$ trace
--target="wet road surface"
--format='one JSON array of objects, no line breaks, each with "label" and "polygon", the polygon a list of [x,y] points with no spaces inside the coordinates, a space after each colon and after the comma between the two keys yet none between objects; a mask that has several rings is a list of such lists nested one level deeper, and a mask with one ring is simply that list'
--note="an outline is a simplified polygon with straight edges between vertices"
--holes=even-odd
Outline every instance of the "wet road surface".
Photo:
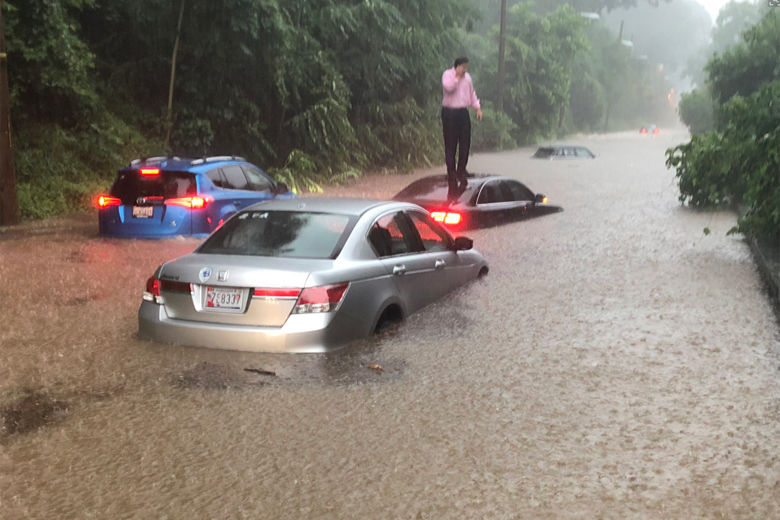
[{"label": "wet road surface", "polygon": [[[136,312],[145,280],[162,260],[192,251],[198,240],[99,240],[93,218],[62,219],[0,234],[0,297],[3,307],[0,335],[0,402],[4,429],[0,433],[0,509],[2,518],[779,518],[780,510],[780,337],[773,313],[746,245],[737,237],[724,235],[736,218],[729,212],[696,212],[679,206],[673,173],[665,169],[663,149],[686,139],[682,133],[665,132],[655,137],[630,133],[576,138],[596,153],[596,160],[560,162],[531,160],[532,149],[472,156],[470,170],[515,176],[566,211],[469,234],[490,263],[491,273],[411,317],[398,328],[328,355],[265,355],[168,346],[137,340]],[[410,176],[368,176],[355,185],[329,190],[328,194],[388,197],[429,169]]]}]

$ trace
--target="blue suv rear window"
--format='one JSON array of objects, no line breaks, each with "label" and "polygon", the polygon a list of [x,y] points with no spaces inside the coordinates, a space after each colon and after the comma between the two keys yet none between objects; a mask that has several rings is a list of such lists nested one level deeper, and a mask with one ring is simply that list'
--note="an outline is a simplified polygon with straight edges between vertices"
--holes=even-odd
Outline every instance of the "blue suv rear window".
[{"label": "blue suv rear window", "polygon": [[110,195],[121,199],[123,204],[134,204],[139,197],[162,197],[163,199],[181,197],[198,193],[194,174],[186,172],[161,171],[156,175],[141,175],[138,170],[132,171],[121,171],[110,191]]}]

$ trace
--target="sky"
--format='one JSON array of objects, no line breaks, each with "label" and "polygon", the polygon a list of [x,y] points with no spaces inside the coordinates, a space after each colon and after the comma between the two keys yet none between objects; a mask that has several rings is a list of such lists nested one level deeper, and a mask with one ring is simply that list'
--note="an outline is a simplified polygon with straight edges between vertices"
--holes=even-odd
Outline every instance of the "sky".
[{"label": "sky", "polygon": [[717,17],[720,8],[727,4],[729,0],[697,0],[697,2],[705,7],[711,16],[714,24]]}]

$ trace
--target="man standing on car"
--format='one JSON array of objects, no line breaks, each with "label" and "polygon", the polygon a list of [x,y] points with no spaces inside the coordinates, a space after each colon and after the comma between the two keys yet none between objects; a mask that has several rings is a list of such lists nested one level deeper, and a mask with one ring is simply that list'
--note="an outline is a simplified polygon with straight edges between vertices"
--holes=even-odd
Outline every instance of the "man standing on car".
[{"label": "man standing on car", "polygon": [[[442,76],[443,95],[441,116],[442,120],[445,151],[445,159],[450,190],[463,189],[467,185],[466,170],[470,148],[471,132],[470,116],[468,111],[469,107],[476,109],[477,120],[482,120],[482,113],[479,100],[475,93],[471,77],[467,72],[469,62],[467,57],[460,57],[455,60],[453,68],[445,70]],[[458,153],[457,170],[455,161],[456,149]]]}]

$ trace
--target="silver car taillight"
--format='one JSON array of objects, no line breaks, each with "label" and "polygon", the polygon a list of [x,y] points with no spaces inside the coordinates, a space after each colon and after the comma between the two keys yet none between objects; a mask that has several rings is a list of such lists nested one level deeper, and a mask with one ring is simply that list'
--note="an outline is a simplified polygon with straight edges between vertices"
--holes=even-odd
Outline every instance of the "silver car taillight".
[{"label": "silver car taillight", "polygon": [[143,299],[146,301],[153,302],[159,304],[163,304],[164,302],[160,292],[161,288],[170,291],[191,293],[193,289],[192,284],[186,282],[182,282],[166,280],[160,280],[152,276],[147,280],[146,289],[143,294]]},{"label": "silver car taillight", "polygon": [[296,314],[329,312],[335,309],[341,301],[349,285],[348,281],[340,284],[307,288],[303,289],[292,312]]}]

